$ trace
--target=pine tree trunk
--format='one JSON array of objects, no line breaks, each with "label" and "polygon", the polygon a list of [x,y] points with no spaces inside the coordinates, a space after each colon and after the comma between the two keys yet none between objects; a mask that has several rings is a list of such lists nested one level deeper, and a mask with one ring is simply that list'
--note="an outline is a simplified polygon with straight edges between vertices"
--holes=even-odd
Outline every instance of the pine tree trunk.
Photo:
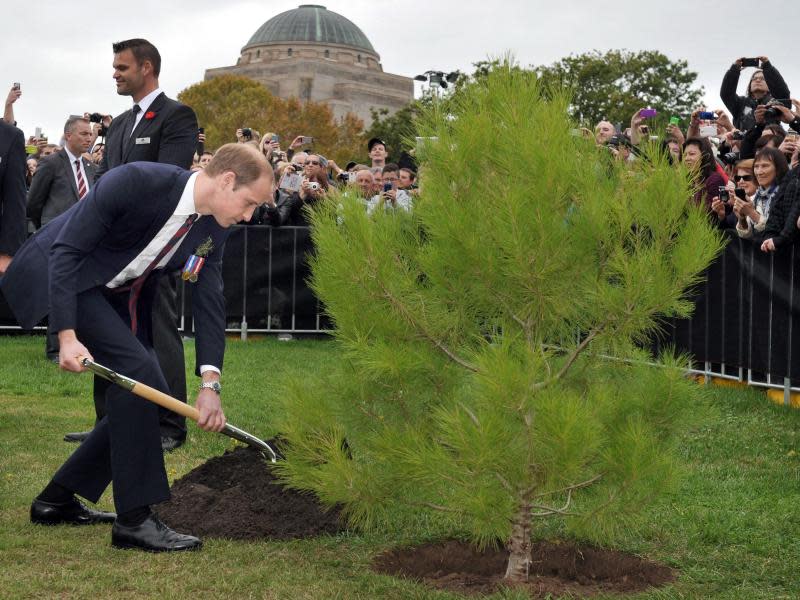
[{"label": "pine tree trunk", "polygon": [[514,583],[527,582],[531,560],[531,552],[532,548],[531,537],[531,507],[529,501],[522,501],[513,522],[511,537],[507,546],[510,553],[505,577],[506,581]]}]

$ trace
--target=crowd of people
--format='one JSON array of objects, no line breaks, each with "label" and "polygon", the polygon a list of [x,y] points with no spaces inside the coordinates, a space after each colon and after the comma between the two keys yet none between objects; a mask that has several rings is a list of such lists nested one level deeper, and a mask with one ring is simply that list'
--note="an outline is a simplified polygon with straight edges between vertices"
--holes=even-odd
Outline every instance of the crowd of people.
[{"label": "crowd of people", "polygon": [[[765,252],[773,252],[791,243],[800,236],[800,143],[800,101],[791,98],[790,90],[777,68],[764,55],[756,58],[738,58],[731,66],[722,79],[720,96],[727,110],[699,108],[691,114],[686,130],[681,129],[679,116],[672,116],[663,137],[652,135],[646,120],[656,115],[652,109],[644,108],[635,112],[628,128],[623,129],[607,121],[598,122],[594,131],[584,133],[593,137],[597,145],[607,148],[620,160],[631,162],[647,158],[652,151],[663,152],[674,164],[683,163],[695,173],[695,189],[691,201],[707,208],[710,217],[717,226],[736,232],[740,237],[753,240]],[[736,93],[742,70],[753,68],[744,96]]]}]

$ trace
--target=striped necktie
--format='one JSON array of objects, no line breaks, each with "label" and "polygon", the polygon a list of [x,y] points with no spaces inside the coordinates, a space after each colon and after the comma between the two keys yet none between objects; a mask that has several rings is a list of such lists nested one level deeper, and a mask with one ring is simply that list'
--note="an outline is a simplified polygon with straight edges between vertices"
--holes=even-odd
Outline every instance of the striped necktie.
[{"label": "striped necktie", "polygon": [[83,199],[87,192],[87,188],[85,180],[83,176],[80,162],[80,158],[75,160],[75,164],[77,175],[77,182],[78,194],[79,200]]},{"label": "striped necktie", "polygon": [[128,302],[129,313],[131,320],[131,329],[135,336],[137,330],[137,303],[143,286],[147,278],[150,274],[158,265],[161,261],[189,230],[199,216],[196,212],[187,218],[186,220],[148,266],[142,274],[134,280],[130,287],[130,294]]}]

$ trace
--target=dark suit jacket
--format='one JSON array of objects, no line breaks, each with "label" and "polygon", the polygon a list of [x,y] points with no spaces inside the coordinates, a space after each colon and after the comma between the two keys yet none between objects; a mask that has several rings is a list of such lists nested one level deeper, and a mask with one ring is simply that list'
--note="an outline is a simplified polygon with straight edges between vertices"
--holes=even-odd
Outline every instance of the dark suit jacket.
[{"label": "dark suit jacket", "polygon": [[0,254],[14,255],[25,240],[27,231],[25,213],[25,188],[26,160],[24,136],[20,130],[6,123],[0,119]]},{"label": "dark suit jacket", "polygon": [[[129,138],[125,139],[126,126],[134,117],[132,110],[126,111],[113,120],[107,134],[103,158],[97,173],[98,179],[109,170],[122,164],[140,161],[145,161],[176,165],[185,169],[190,169],[197,142],[198,132],[197,118],[191,108],[169,98],[162,92],[152,103]],[[147,113],[154,113],[151,119],[146,118]]]},{"label": "dark suit jacket", "polygon": [[[74,168],[71,164],[66,150],[62,149],[55,154],[41,161],[32,180],[28,196],[27,215],[34,223],[37,229],[67,210],[79,200],[77,185],[74,174]],[[89,189],[93,186],[96,172],[96,168],[91,162],[81,158],[87,180],[87,185]]]},{"label": "dark suit jacket", "polygon": [[[99,181],[83,200],[39,230],[23,245],[0,283],[6,299],[23,328],[32,328],[48,313],[54,330],[75,329],[78,294],[94,287],[105,286],[146,247],[173,214],[191,173],[173,166],[150,163],[136,163],[115,168]],[[196,331],[197,366],[207,364],[221,368],[224,351],[225,313],[221,269],[223,249],[229,230],[220,227],[211,215],[197,220],[165,268],[152,273],[150,277],[180,270],[199,245],[210,238],[213,246],[193,290],[193,314]]]}]

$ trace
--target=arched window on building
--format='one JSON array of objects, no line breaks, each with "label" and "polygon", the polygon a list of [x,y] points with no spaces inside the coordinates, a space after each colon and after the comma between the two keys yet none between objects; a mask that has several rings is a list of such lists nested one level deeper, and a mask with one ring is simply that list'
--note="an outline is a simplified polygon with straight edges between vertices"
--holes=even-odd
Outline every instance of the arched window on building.
[{"label": "arched window on building", "polygon": [[258,50],[257,50],[256,54],[256,58],[260,58],[261,53],[260,49]]},{"label": "arched window on building", "polygon": [[362,58],[361,54],[358,54],[357,57],[357,62],[360,63],[362,62]]},{"label": "arched window on building", "polygon": [[326,59],[330,58],[330,50],[326,49],[324,52],[324,56]]},{"label": "arched window on building", "polygon": [[287,52],[287,56],[290,57],[291,57],[293,53],[293,49],[291,48],[289,48]]}]

